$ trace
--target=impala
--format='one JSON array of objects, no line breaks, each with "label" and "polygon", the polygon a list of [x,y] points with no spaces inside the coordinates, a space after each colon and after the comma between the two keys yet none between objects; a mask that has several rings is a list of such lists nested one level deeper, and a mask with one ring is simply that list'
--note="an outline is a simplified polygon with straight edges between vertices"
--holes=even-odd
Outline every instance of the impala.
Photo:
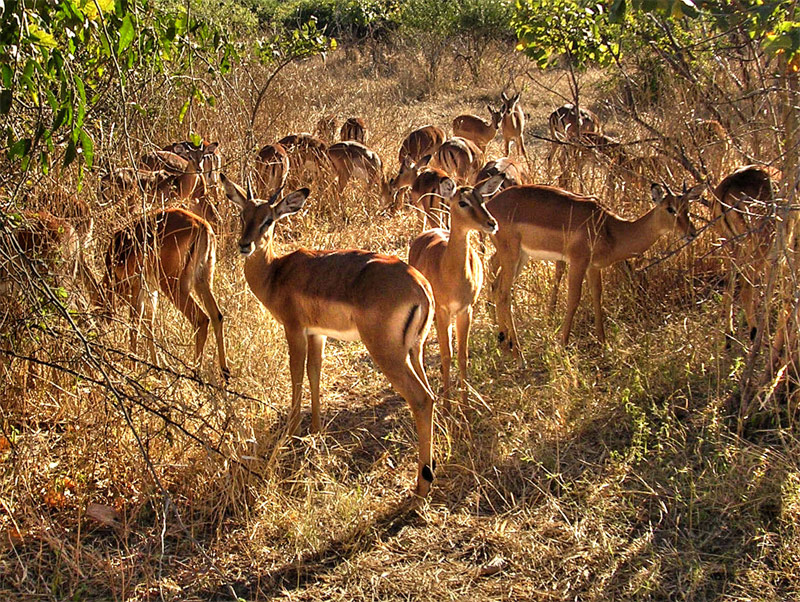
[{"label": "impala", "polygon": [[383,200],[389,205],[393,203],[393,196],[391,187],[384,175],[381,159],[376,153],[360,143],[353,141],[345,141],[331,145],[328,149],[328,156],[338,181],[338,193],[340,198],[350,177],[361,179],[371,186],[377,187]]},{"label": "impala", "polygon": [[366,126],[363,119],[355,117],[347,118],[340,129],[340,139],[343,141],[355,141],[365,145],[366,133]]},{"label": "impala", "polygon": [[187,160],[195,162],[198,166],[198,173],[203,174],[207,181],[216,184],[217,182],[217,175],[221,169],[222,159],[219,153],[219,142],[209,143],[202,140],[198,146],[189,141],[167,144],[162,150],[174,153],[182,157]]},{"label": "impala", "polygon": [[448,200],[455,193],[456,183],[443,170],[436,168],[427,168],[420,171],[416,170],[416,175],[410,186],[410,203],[420,211],[421,223],[421,229],[425,230],[429,221],[433,228],[447,223],[441,203],[441,199]]},{"label": "impala", "polygon": [[436,155],[438,166],[456,180],[459,185],[474,183],[475,177],[483,164],[484,158],[483,152],[472,141],[459,137],[454,137],[445,141],[439,148]]},{"label": "impala", "polygon": [[402,166],[408,157],[412,162],[418,163],[426,156],[433,156],[445,140],[446,136],[444,130],[436,126],[431,125],[427,125],[414,130],[408,134],[401,144],[398,157],[398,163]]},{"label": "impala", "polygon": [[549,117],[548,124],[551,137],[556,140],[577,140],[585,133],[596,133],[601,134],[603,130],[601,121],[595,113],[583,107],[577,108],[572,103],[567,103],[552,112]]},{"label": "impala", "polygon": [[284,187],[288,176],[290,166],[288,154],[284,147],[277,142],[276,144],[266,145],[260,149],[257,156],[255,165],[257,176],[259,194],[266,196],[276,190]]},{"label": "impala", "polygon": [[566,164],[571,147],[564,144],[578,144],[584,134],[602,134],[602,124],[598,116],[591,111],[582,107],[578,108],[573,104],[567,103],[552,112],[549,117],[548,123],[551,140],[551,146],[546,159],[546,165],[549,174],[554,157],[558,153],[562,174],[566,168]]},{"label": "impala", "polygon": [[285,149],[289,157],[290,167],[290,172],[299,176],[304,173],[313,183],[323,181],[330,175],[331,167],[327,152],[328,146],[325,142],[307,133],[287,135],[277,142]]},{"label": "impala", "polygon": [[432,440],[433,396],[422,366],[422,348],[432,320],[433,300],[430,285],[420,273],[395,257],[358,250],[319,251],[301,249],[282,256],[274,255],[272,243],[274,226],[277,221],[300,210],[309,193],[308,189],[298,190],[278,200],[279,191],[267,202],[255,200],[249,185],[247,193],[223,176],[222,180],[227,196],[241,210],[242,228],[239,246],[245,261],[245,277],[252,292],[284,328],[289,350],[290,373],[292,385],[292,404],[288,424],[288,433],[295,433],[299,427],[303,376],[306,363],[312,402],[311,430],[317,431],[321,428],[319,386],[324,347],[328,335],[343,340],[362,340],[374,361],[409,405],[416,424],[419,441],[419,454],[416,494],[426,496],[433,480]]},{"label": "impala", "polygon": [[431,283],[435,302],[435,322],[440,350],[445,408],[449,410],[450,370],[452,360],[451,323],[455,317],[459,370],[458,387],[462,389],[462,402],[467,403],[467,392],[463,385],[466,374],[468,358],[468,343],[474,305],[480,293],[483,281],[483,269],[481,257],[469,244],[469,233],[474,230],[493,235],[497,230],[497,224],[484,205],[484,197],[494,194],[503,182],[502,176],[496,175],[474,187],[460,187],[450,199],[451,227],[449,233],[441,229],[428,230],[419,235],[411,244],[409,254],[409,264],[418,269]]},{"label": "impala", "polygon": [[502,121],[502,132],[504,140],[505,156],[510,156],[510,145],[513,140],[519,152],[527,159],[527,155],[524,143],[524,131],[525,117],[519,102],[521,92],[516,94],[512,97],[508,97],[504,92],[500,94],[503,104],[501,110],[503,114]]},{"label": "impala", "polygon": [[315,132],[317,137],[329,144],[333,142],[336,134],[336,116],[331,114],[327,114],[320,117],[316,125]]},{"label": "impala", "polygon": [[524,169],[508,157],[501,157],[501,158],[487,162],[478,173],[475,181],[480,182],[496,175],[502,176],[501,188],[504,189],[512,186],[528,184],[529,179]]},{"label": "impala", "polygon": [[117,194],[130,197],[140,191],[158,203],[164,203],[176,198],[189,203],[189,210],[213,224],[219,223],[219,216],[216,209],[209,199],[209,194],[206,178],[202,172],[202,164],[209,152],[213,153],[216,148],[216,144],[204,147],[186,150],[184,158],[169,151],[155,151],[140,158],[140,164],[144,166],[153,166],[162,165],[166,168],[154,170],[121,168],[103,176],[101,180],[101,194],[110,200]]},{"label": "impala", "polygon": [[651,193],[656,206],[635,221],[624,220],[607,211],[593,199],[548,186],[523,186],[508,188],[487,202],[486,207],[498,222],[498,232],[492,237],[497,251],[490,261],[494,279],[491,289],[495,301],[500,343],[521,360],[511,307],[511,292],[514,281],[529,258],[569,263],[567,310],[561,333],[561,343],[567,345],[574,315],[580,300],[583,281],[587,275],[592,292],[597,336],[601,343],[605,341],[601,301],[602,286],[600,270],[617,262],[643,253],[665,234],[675,231],[689,239],[694,239],[696,231],[688,216],[689,202],[702,194],[703,185],[698,185],[678,196],[661,185],[653,184]]},{"label": "impala", "polygon": [[722,180],[713,192],[711,203],[712,215],[719,223],[719,229],[730,245],[727,249],[729,282],[725,296],[725,311],[728,341],[735,334],[733,308],[736,284],[738,279],[740,301],[744,310],[751,340],[755,340],[757,323],[755,287],[761,282],[772,253],[772,241],[775,233],[774,222],[768,204],[773,200],[774,192],[772,177],[767,169],[752,165],[748,165],[739,168]]},{"label": "impala", "polygon": [[[191,212],[176,207],[148,215],[114,234],[105,255],[106,273],[102,284],[111,310],[116,294],[126,297],[130,304],[132,317],[136,319],[136,325],[131,331],[131,348],[136,351],[138,327],[143,323],[148,337],[148,347],[151,360],[157,362],[153,331],[158,292],[163,292],[184,315],[194,328],[195,340],[194,362],[199,366],[207,337],[209,320],[214,328],[219,364],[223,377],[227,380],[230,373],[226,362],[222,315],[212,291],[215,264],[216,238],[209,223]],[[192,296],[192,291],[197,295],[208,313],[204,313]]]},{"label": "impala", "polygon": [[103,307],[102,296],[98,284],[84,260],[82,234],[66,219],[54,216],[47,210],[25,210],[20,213],[20,224],[11,223],[10,235],[14,237],[16,246],[3,242],[0,257],[0,293],[6,297],[15,286],[14,282],[21,282],[28,268],[18,254],[17,247],[33,265],[39,275],[52,277],[56,285],[69,289],[72,281],[78,280],[84,287],[91,303],[97,307]]},{"label": "impala", "polygon": [[487,105],[491,117],[491,121],[487,121],[475,115],[469,114],[458,115],[452,122],[453,136],[460,137],[470,140],[475,143],[482,152],[485,152],[487,145],[495,138],[501,123],[503,116],[503,112]]}]

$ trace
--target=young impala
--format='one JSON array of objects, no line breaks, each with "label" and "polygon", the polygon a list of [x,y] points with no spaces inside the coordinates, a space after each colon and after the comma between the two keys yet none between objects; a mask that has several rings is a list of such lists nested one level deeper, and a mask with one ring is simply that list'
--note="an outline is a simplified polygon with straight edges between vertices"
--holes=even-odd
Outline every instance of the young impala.
[{"label": "young impala", "polygon": [[366,133],[366,126],[363,119],[356,117],[347,118],[340,129],[340,141],[355,141],[365,145]]},{"label": "young impala", "polygon": [[495,110],[492,106],[486,105],[491,117],[491,121],[487,121],[475,115],[469,114],[458,115],[453,121],[452,125],[453,129],[453,136],[461,137],[470,140],[475,143],[482,152],[485,152],[488,144],[495,138],[501,123],[503,116],[503,112],[499,110]]},{"label": "young impala", "polygon": [[762,280],[771,256],[775,230],[768,204],[774,197],[773,182],[769,170],[753,165],[748,165],[739,168],[722,180],[714,190],[711,201],[712,216],[718,220],[718,229],[727,240],[728,269],[729,281],[725,296],[725,306],[728,340],[732,338],[735,332],[734,324],[733,303],[737,281],[739,286],[739,298],[744,310],[751,340],[756,338],[757,317],[756,313],[757,303],[756,288]]},{"label": "young impala", "polygon": [[496,175],[474,187],[460,187],[450,199],[451,227],[449,233],[441,229],[426,230],[411,243],[409,254],[409,263],[423,274],[432,285],[435,304],[435,322],[441,355],[444,403],[446,410],[450,408],[449,392],[450,388],[450,368],[452,360],[451,323],[455,317],[459,370],[458,386],[462,389],[462,401],[467,402],[467,392],[463,385],[466,374],[468,358],[468,342],[474,304],[477,300],[483,281],[483,269],[481,256],[469,245],[469,233],[474,230],[493,235],[497,230],[497,224],[484,205],[484,198],[495,193],[502,183],[502,176]]},{"label": "young impala", "polygon": [[278,143],[266,145],[260,149],[255,162],[259,194],[266,196],[270,194],[274,191],[285,186],[289,171],[289,161],[288,154],[284,147]]},{"label": "young impala", "polygon": [[252,292],[284,328],[289,348],[290,373],[292,385],[292,402],[287,431],[294,434],[299,426],[303,376],[306,364],[311,393],[312,407],[311,427],[313,431],[321,430],[319,386],[325,340],[329,336],[343,340],[362,340],[374,361],[409,405],[415,421],[419,440],[419,454],[416,493],[422,497],[428,494],[433,478],[432,440],[433,396],[422,366],[422,348],[431,324],[433,301],[430,285],[420,273],[395,257],[358,250],[319,251],[302,249],[277,257],[272,250],[273,230],[277,221],[300,210],[309,192],[304,188],[278,199],[278,192],[267,202],[254,199],[249,184],[247,193],[223,176],[222,180],[227,196],[241,210],[242,228],[239,246],[245,261],[245,277]]},{"label": "young impala", "polygon": [[337,179],[340,198],[349,179],[355,177],[364,181],[370,186],[376,187],[385,203],[389,205],[393,203],[393,197],[390,185],[384,175],[381,159],[377,154],[359,142],[345,141],[331,145],[328,149],[328,157]]},{"label": "young impala", "polygon": [[504,189],[513,186],[528,184],[528,176],[524,169],[511,159],[507,157],[503,157],[490,161],[485,164],[478,173],[475,181],[480,182],[496,175],[502,175],[502,183],[501,188]]},{"label": "young impala", "polygon": [[317,184],[325,181],[329,176],[332,169],[327,154],[328,144],[308,133],[289,134],[278,141],[288,154],[290,166],[291,180],[299,179]]},{"label": "young impala", "polygon": [[500,94],[503,102],[501,110],[503,114],[502,121],[502,132],[504,140],[505,156],[510,156],[510,145],[513,140],[519,152],[527,159],[527,155],[524,143],[524,133],[525,117],[519,102],[521,92],[516,94],[512,97],[508,97],[504,92]]},{"label": "young impala", "polygon": [[467,139],[459,137],[452,137],[444,142],[439,148],[436,155],[437,166],[454,178],[459,185],[471,184],[475,182],[475,176],[482,166],[484,161],[484,154],[475,143]]},{"label": "young impala", "polygon": [[[194,362],[199,366],[207,337],[209,320],[213,326],[216,339],[219,365],[223,376],[227,381],[229,371],[226,360],[223,330],[223,318],[212,290],[216,255],[216,238],[209,223],[192,213],[178,208],[170,208],[147,216],[113,235],[105,256],[106,273],[102,284],[112,310],[115,295],[122,295],[129,301],[132,315],[137,323],[131,331],[131,348],[136,350],[138,328],[144,322],[151,362],[157,361],[153,330],[158,292],[163,292],[194,326],[195,342]],[[208,313],[207,316],[192,297],[192,291],[197,295]]]},{"label": "young impala", "polygon": [[[705,185],[699,185],[677,196],[661,185],[653,184],[651,193],[656,206],[635,221],[624,220],[607,211],[593,199],[548,186],[520,186],[507,189],[487,202],[486,207],[498,222],[498,232],[492,237],[497,251],[490,261],[494,280],[491,287],[496,307],[500,343],[521,360],[511,308],[511,291],[513,283],[528,259],[558,261],[563,275],[564,262],[569,262],[567,310],[561,333],[561,343],[567,345],[574,315],[580,299],[583,281],[587,275],[593,299],[597,337],[601,342],[605,341],[601,301],[602,286],[600,270],[617,262],[645,252],[663,235],[675,231],[691,240],[697,234],[688,214],[689,202],[699,197]],[[557,268],[556,288],[560,276]]]},{"label": "young impala", "polygon": [[202,140],[198,146],[189,141],[182,141],[164,146],[162,150],[174,153],[190,161],[195,161],[199,166],[198,173],[203,174],[207,181],[211,183],[216,184],[218,180],[218,175],[222,166],[222,160],[218,142],[209,143]]},{"label": "young impala", "polygon": [[427,125],[414,130],[408,134],[401,144],[398,156],[399,165],[403,165],[407,158],[413,162],[418,163],[426,156],[433,156],[446,139],[445,131],[437,126]]}]

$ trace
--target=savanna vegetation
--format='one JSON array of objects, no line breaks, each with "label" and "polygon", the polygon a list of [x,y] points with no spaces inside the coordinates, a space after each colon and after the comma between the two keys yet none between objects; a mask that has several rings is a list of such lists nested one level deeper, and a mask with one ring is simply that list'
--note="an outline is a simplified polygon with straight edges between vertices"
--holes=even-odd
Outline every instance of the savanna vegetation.
[{"label": "savanna vegetation", "polygon": [[[794,2],[730,1],[408,0],[55,1],[0,0],[0,599],[15,600],[790,600],[800,597],[800,481],[797,228],[798,80],[800,37]],[[256,155],[263,146],[333,121],[337,130],[349,116],[364,119],[367,146],[380,156],[386,177],[397,175],[400,143],[412,129],[431,123],[451,134],[453,117],[467,112],[482,116],[519,92],[527,158],[512,144],[511,155],[533,184],[549,184],[595,197],[613,214],[632,220],[653,208],[652,182],[679,193],[701,185],[689,211],[694,237],[676,230],[639,255],[604,270],[605,342],[596,335],[588,282],[566,346],[560,331],[568,305],[563,289],[550,310],[554,263],[532,259],[512,289],[518,357],[504,354],[495,319],[491,238],[472,244],[486,267],[486,281],[474,309],[465,399],[456,388],[436,403],[433,434],[435,479],[428,497],[415,497],[418,433],[406,403],[361,343],[328,341],[322,372],[322,431],[312,434],[307,386],[297,436],[289,435],[291,387],[285,330],[250,292],[242,267],[239,210],[228,198],[218,175],[258,188]],[[213,328],[199,366],[194,363],[195,329],[163,294],[152,334],[129,313],[125,297],[110,294],[107,252],[115,234],[145,214],[180,205],[205,211],[217,242],[213,291],[223,317],[229,379],[219,367]],[[406,258],[421,218],[403,193],[387,204],[380,188],[352,178],[340,195],[330,170],[309,179],[293,164],[285,191],[310,187],[304,207],[275,226],[274,250],[361,248]],[[180,140],[189,149],[218,141],[206,180],[206,162],[141,171],[141,157]],[[754,165],[770,181],[763,194],[725,197],[743,211],[719,212],[717,184],[742,165]],[[569,102],[603,125],[550,127],[552,111]],[[434,327],[425,346],[424,367],[434,393],[442,391],[438,338]],[[737,299],[729,320],[728,297],[753,286],[753,312]],[[505,154],[500,131],[486,148],[486,161]]]}]

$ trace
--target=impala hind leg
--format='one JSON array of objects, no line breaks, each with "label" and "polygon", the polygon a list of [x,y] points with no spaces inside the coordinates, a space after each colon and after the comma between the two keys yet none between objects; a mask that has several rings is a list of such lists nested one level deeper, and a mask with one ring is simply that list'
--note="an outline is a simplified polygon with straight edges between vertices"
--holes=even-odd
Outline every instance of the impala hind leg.
[{"label": "impala hind leg", "polygon": [[187,319],[194,329],[195,337],[194,363],[197,368],[201,366],[202,356],[208,334],[209,317],[205,314],[191,296],[191,283],[188,277],[184,277],[179,280],[177,286],[173,283],[166,283],[162,288],[168,295],[178,309]]},{"label": "impala hind leg", "polygon": [[557,303],[558,295],[561,282],[566,271],[566,261],[555,261],[555,266],[554,281],[548,305],[550,316],[554,315]]},{"label": "impala hind leg", "polygon": [[320,384],[321,368],[326,340],[325,336],[309,334],[307,337],[307,346],[308,350],[307,359],[307,371],[311,394],[312,421],[311,426],[311,432],[318,432],[321,430],[320,405]]},{"label": "impala hind leg", "polygon": [[227,364],[225,348],[223,324],[223,317],[211,288],[211,273],[208,279],[202,279],[196,283],[195,288],[202,301],[210,319],[214,330],[217,347],[218,361],[223,378],[227,381],[230,376],[230,371]]},{"label": "impala hind leg", "polygon": [[429,493],[434,476],[433,449],[433,417],[434,395],[418,375],[414,365],[417,360],[412,360],[410,355],[419,351],[405,349],[401,342],[387,341],[385,337],[365,335],[362,340],[376,363],[396,390],[407,402],[415,422],[418,439],[418,471],[416,489],[416,494],[421,497],[426,497]]},{"label": "impala hind leg", "polygon": [[154,339],[154,325],[158,296],[158,291],[147,292],[140,280],[136,279],[131,285],[131,316],[134,327],[130,333],[130,343],[132,352],[137,354],[138,340],[138,332],[144,330],[150,360],[154,365],[159,365]]},{"label": "impala hind leg", "polygon": [[588,282],[592,293],[596,333],[599,341],[604,344],[605,342],[604,321],[602,307],[602,278],[601,271],[596,268],[590,268],[587,272]]}]

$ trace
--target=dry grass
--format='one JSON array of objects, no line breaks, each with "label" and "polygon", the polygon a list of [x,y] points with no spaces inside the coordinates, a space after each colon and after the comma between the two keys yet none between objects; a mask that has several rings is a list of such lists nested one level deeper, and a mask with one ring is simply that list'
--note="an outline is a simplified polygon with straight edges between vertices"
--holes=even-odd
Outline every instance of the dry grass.
[{"label": "dry grass", "polygon": [[[282,439],[289,398],[288,357],[281,329],[248,291],[235,247],[235,220],[220,235],[216,290],[224,315],[233,382],[222,389],[209,346],[198,382],[186,364],[191,355],[189,327],[173,308],[162,302],[156,336],[167,372],[127,358],[126,317],[107,328],[87,328],[123,397],[117,400],[77,353],[77,340],[55,319],[58,336],[37,331],[38,349],[19,333],[15,353],[79,371],[81,379],[43,365],[29,375],[26,360],[5,360],[0,447],[0,598],[9,599],[214,600],[236,595],[249,600],[787,600],[800,595],[800,454],[796,416],[743,438],[732,434],[721,407],[743,366],[735,353],[724,351],[716,260],[706,258],[710,236],[632,279],[620,270],[610,270],[606,280],[607,348],[594,341],[588,307],[582,306],[569,348],[556,344],[564,296],[554,317],[545,312],[553,266],[542,263],[527,268],[516,288],[516,313],[528,366],[521,370],[498,354],[490,311],[482,300],[473,330],[470,403],[436,422],[437,479],[430,499],[417,505],[408,493],[416,468],[416,438],[408,409],[358,344],[330,342],[323,370],[323,434]],[[544,134],[547,114],[562,100],[532,85],[524,74],[529,65],[499,54],[488,63],[481,87],[456,78],[431,97],[415,88],[413,56],[392,56],[393,73],[372,73],[366,63],[339,53],[288,68],[277,80],[255,128],[259,142],[271,142],[290,132],[311,130],[322,114],[365,117],[369,142],[393,172],[400,140],[412,128],[429,122],[447,126],[460,111],[482,112],[512,78],[529,86],[523,97],[531,133]],[[390,217],[378,213],[378,198],[356,185],[347,191],[348,218],[320,216],[314,204],[279,227],[280,248],[364,247],[405,257],[418,222],[409,212]],[[136,140],[162,142],[183,136],[188,126],[224,143],[227,173],[241,177],[248,95],[243,74],[240,87],[219,96],[216,108],[199,108],[184,127],[164,125],[175,107],[153,100],[159,111],[132,128]],[[86,194],[97,220],[92,260],[97,267],[109,233],[121,221],[113,207],[101,207],[90,189]],[[627,217],[644,212],[646,201],[616,195],[606,203]],[[553,181],[543,170],[547,145],[531,141],[534,180]],[[90,503],[108,505],[120,513],[114,524],[102,524],[86,515]],[[430,339],[425,368],[438,389],[438,348]],[[536,74],[547,86],[566,89],[557,73]],[[110,162],[123,160],[121,146],[100,149]],[[601,73],[587,76],[587,94],[596,94]],[[652,258],[676,243],[668,240],[648,255]],[[306,403],[301,427],[305,433],[310,421]]]}]

